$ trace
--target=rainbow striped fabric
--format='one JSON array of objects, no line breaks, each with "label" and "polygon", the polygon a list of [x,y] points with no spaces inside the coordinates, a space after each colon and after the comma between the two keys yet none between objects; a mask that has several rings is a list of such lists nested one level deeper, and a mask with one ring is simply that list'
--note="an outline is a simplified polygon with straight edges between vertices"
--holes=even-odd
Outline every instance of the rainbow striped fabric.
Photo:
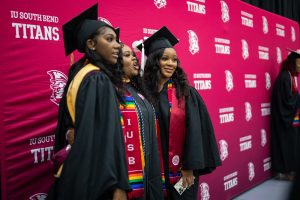
[{"label": "rainbow striped fabric", "polygon": [[300,110],[297,110],[296,114],[293,120],[293,125],[292,123],[293,127],[295,127],[300,126],[299,118],[300,112]]}]

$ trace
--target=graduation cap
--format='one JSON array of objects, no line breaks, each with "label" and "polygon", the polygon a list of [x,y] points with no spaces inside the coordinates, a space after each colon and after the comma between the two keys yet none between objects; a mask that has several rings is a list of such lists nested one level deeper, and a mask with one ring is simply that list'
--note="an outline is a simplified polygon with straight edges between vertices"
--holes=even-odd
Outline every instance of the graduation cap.
[{"label": "graduation cap", "polygon": [[289,48],[285,48],[290,52],[291,52],[289,55],[289,56],[297,58],[300,58],[300,49],[294,50],[293,50]]},{"label": "graduation cap", "polygon": [[142,43],[137,46],[137,47],[140,51],[144,51],[142,49],[144,45],[145,52],[146,57],[147,56],[158,49],[171,48],[176,45],[179,41],[170,31],[166,26],[164,26],[156,32]]},{"label": "graduation cap", "polygon": [[141,75],[143,74],[145,63],[145,55],[148,56],[152,53],[156,51],[156,50],[168,48],[173,48],[179,41],[170,31],[165,25],[151,36],[148,38],[143,42],[136,47],[142,52],[141,59]]},{"label": "graduation cap", "polygon": [[116,33],[118,38],[119,29],[117,32],[113,27],[102,21],[98,21],[98,4],[96,4],[86,10],[63,25],[63,29],[64,41],[65,51],[66,55],[68,55],[77,49],[79,52],[83,53],[85,48],[86,42],[92,34],[96,32],[99,28],[104,26],[112,28]]}]

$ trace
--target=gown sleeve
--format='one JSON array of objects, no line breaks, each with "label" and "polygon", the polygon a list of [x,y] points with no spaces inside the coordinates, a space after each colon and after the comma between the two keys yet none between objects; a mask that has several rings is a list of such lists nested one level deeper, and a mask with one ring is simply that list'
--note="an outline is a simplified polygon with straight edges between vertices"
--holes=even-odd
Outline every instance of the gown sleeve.
[{"label": "gown sleeve", "polygon": [[272,106],[272,112],[278,116],[276,117],[280,119],[278,123],[284,124],[287,127],[291,127],[293,122],[293,119],[296,113],[297,109],[298,107],[299,109],[300,103],[299,94],[292,94],[291,86],[291,82],[289,73],[286,71],[282,71],[279,75],[274,85],[271,104]]},{"label": "gown sleeve", "polygon": [[93,72],[84,79],[78,91],[76,103],[75,141],[65,162],[61,176],[57,181],[56,192],[56,199],[68,200],[97,199],[111,199],[112,193],[115,188],[120,188],[124,190],[130,190],[128,179],[128,173],[125,152],[125,145],[121,126],[117,99],[114,87],[106,75],[102,72]]},{"label": "gown sleeve", "polygon": [[201,175],[212,172],[215,168],[221,164],[213,127],[208,111],[205,104],[203,100],[196,90],[192,87],[190,87],[190,96],[186,100],[186,138],[184,147],[183,162],[183,169],[193,170],[197,172]]}]

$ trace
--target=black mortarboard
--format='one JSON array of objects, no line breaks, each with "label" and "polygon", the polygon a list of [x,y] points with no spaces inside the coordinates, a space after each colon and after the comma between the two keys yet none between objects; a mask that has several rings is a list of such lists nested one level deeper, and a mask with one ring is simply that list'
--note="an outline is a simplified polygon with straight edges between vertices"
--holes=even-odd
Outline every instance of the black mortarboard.
[{"label": "black mortarboard", "polygon": [[98,21],[98,4],[94,5],[83,12],[63,25],[64,42],[65,50],[66,55],[68,55],[77,49],[79,52],[83,53],[85,48],[86,42],[92,34],[96,32],[100,27],[106,26],[112,28],[116,33],[118,38],[118,35],[116,30],[112,27],[106,23],[102,21]]},{"label": "black mortarboard", "polygon": [[296,58],[300,58],[300,49],[294,50],[293,50],[289,48],[285,48],[292,53],[289,54],[289,56]]},{"label": "black mortarboard", "polygon": [[145,40],[141,45],[140,43],[137,47],[141,52],[144,44],[145,54],[147,56],[158,49],[171,48],[179,42],[178,40],[170,31],[166,26],[164,26],[156,32],[151,36]]}]

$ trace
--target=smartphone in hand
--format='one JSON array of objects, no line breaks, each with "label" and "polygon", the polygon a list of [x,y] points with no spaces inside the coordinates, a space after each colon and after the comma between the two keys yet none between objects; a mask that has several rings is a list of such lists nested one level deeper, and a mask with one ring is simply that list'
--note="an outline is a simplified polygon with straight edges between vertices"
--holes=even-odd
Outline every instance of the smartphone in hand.
[{"label": "smartphone in hand", "polygon": [[179,181],[174,185],[175,190],[180,194],[178,195],[182,195],[182,194],[187,188],[188,187],[183,187],[183,181],[182,176]]}]

